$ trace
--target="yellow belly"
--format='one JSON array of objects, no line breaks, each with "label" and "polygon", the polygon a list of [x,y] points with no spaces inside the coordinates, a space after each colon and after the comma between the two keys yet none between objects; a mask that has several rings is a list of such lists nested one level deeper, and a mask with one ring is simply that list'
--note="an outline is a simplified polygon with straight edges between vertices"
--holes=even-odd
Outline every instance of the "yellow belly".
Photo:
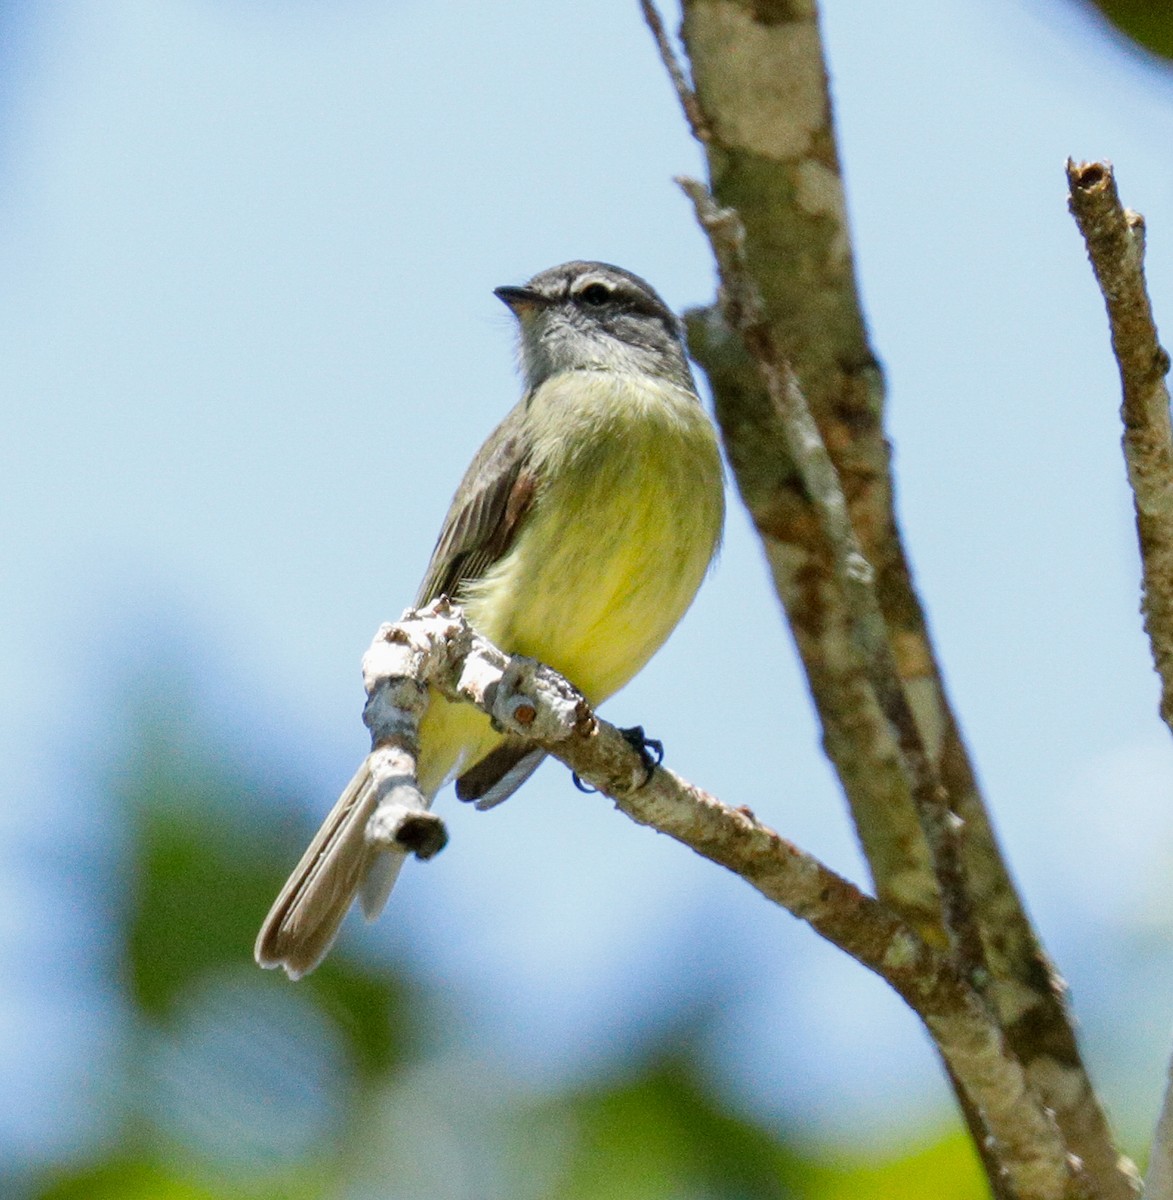
[{"label": "yellow belly", "polygon": [[[723,516],[722,474],[715,433],[698,403],[670,385],[635,386],[628,376],[596,371],[554,376],[533,396],[529,414],[538,487],[532,509],[511,550],[461,597],[471,624],[502,649],[536,658],[559,670],[596,705],[628,682],[664,642],[693,599],[719,542]],[[421,732],[421,784],[429,795],[454,771],[479,759],[500,740],[483,715],[468,705],[452,706],[440,701],[432,703]]]}]

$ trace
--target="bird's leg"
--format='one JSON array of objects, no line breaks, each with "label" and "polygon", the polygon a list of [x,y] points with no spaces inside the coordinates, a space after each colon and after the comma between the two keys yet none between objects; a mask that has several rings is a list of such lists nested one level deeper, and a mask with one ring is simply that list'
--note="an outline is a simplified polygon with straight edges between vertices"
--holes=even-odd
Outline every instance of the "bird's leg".
[{"label": "bird's leg", "polygon": [[[618,730],[624,739],[638,754],[645,771],[645,776],[641,786],[646,786],[650,781],[656,768],[664,761],[664,747],[661,741],[647,737],[641,725]],[[577,789],[588,794],[594,793],[599,790],[584,783],[577,773],[572,773],[572,781]]]}]

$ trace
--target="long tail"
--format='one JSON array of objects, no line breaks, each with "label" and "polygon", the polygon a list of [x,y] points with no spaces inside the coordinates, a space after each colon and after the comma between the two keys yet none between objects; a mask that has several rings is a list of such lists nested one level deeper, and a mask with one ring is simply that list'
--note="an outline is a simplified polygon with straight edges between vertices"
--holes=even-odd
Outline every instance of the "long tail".
[{"label": "long tail", "polygon": [[376,804],[376,795],[368,764],[364,761],[320,828],[275,901],[258,934],[254,951],[257,963],[264,968],[282,967],[293,980],[313,970],[328,952],[356,895],[362,889],[364,910],[369,920],[382,908],[406,855],[391,851],[372,849],[365,840],[365,831]]}]

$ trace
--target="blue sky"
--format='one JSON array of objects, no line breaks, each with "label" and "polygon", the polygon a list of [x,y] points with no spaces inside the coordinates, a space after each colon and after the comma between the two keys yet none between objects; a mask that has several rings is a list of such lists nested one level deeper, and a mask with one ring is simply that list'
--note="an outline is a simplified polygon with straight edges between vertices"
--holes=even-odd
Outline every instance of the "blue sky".
[{"label": "blue sky", "polygon": [[[229,752],[291,772],[326,809],[364,751],[358,660],[375,628],[411,600],[452,489],[477,445],[517,396],[510,317],[490,290],[572,257],[604,258],[646,275],[678,309],[712,298],[713,265],[671,176],[700,168],[634,3],[542,4],[32,0],[0,8],[6,83],[0,95],[0,354],[5,437],[0,448],[0,753],[5,763],[0,848],[0,1091],[22,1102],[0,1106],[0,1156],[51,1143],[60,1105],[89,1106],[121,1030],[105,992],[104,880],[116,879],[118,829],[98,799],[101,768],[117,755],[119,700],[136,677],[172,674],[205,705]],[[863,295],[889,381],[901,516],[952,691],[1011,859],[1050,948],[1070,979],[1095,1066],[1121,1123],[1140,1135],[1154,1115],[1171,1019],[1173,762],[1137,613],[1137,567],[1103,310],[1065,203],[1064,158],[1110,156],[1126,200],[1149,218],[1149,276],[1159,321],[1173,322],[1173,83],[1065,5],[921,0],[889,7],[827,0],[825,21]],[[357,936],[449,990],[468,1046],[535,1087],[604,1066],[681,991],[719,995],[723,1017],[706,1054],[736,1100],[829,1137],[885,1136],[938,1114],[946,1096],[915,1022],[883,988],[736,880],[577,793],[549,766],[508,805],[484,816],[444,802],[454,845],[432,864],[407,870],[387,917]],[[672,766],[859,879],[861,866],[756,545],[735,505],[721,562],[675,638],[607,711],[664,739]]]}]

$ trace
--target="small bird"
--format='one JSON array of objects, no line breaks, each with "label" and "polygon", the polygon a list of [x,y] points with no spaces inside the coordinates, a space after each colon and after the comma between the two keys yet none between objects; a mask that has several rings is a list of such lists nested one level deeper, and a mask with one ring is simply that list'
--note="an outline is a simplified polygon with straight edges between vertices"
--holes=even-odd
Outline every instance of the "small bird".
[{"label": "small bird", "polygon": [[[523,286],[502,286],[494,292],[517,317],[524,395],[476,454],[453,498],[417,597],[417,608],[444,594],[463,606],[472,627],[504,651],[533,657],[559,671],[595,706],[627,683],[665,641],[693,600],[719,545],[724,517],[723,471],[715,431],[698,398],[686,354],[682,324],[648,283],[624,269],[598,262],[574,261],[543,271]],[[314,968],[327,953],[356,894],[368,920],[381,912],[406,855],[371,846],[363,836],[378,799],[365,761],[332,810],[279,895],[258,934],[254,955],[261,967],[282,967],[294,980]],[[432,694],[419,731],[418,784],[429,805],[444,782],[455,777],[458,797],[489,808],[511,795],[539,765],[544,752],[523,740],[499,733],[480,710]]]}]

